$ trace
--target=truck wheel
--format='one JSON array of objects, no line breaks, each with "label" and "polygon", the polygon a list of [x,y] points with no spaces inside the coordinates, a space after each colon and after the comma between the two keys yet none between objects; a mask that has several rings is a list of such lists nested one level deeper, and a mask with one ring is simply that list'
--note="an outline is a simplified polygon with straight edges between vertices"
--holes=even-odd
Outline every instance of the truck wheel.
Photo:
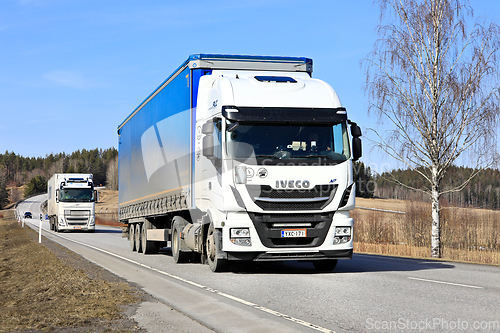
[{"label": "truck wheel", "polygon": [[214,228],[211,222],[208,232],[206,243],[206,247],[207,259],[210,269],[214,272],[222,272],[227,270],[229,266],[229,263],[227,259],[222,259],[219,255],[222,247],[221,240],[222,238],[221,231]]},{"label": "truck wheel", "polygon": [[329,259],[327,260],[319,260],[313,261],[314,268],[319,271],[327,272],[332,271],[334,270],[338,262],[338,260],[336,259]]},{"label": "truck wheel", "polygon": [[130,246],[132,251],[136,251],[135,234],[135,226],[134,224],[130,224],[129,227],[129,234]]},{"label": "truck wheel", "polygon": [[138,253],[142,253],[143,252],[142,245],[142,225],[141,223],[137,223],[135,229],[135,237],[136,249]]},{"label": "truck wheel", "polygon": [[172,233],[173,231],[172,238],[171,249],[174,262],[179,263],[185,263],[189,261],[189,253],[184,252],[180,250],[181,248],[181,241],[182,241],[180,237],[181,229],[182,228],[180,224],[177,220],[174,220],[174,222],[172,226]]},{"label": "truck wheel", "polygon": [[157,242],[147,240],[147,230],[151,228],[148,227],[150,226],[150,222],[146,221],[143,225],[141,229],[142,229],[142,237],[141,235],[142,242],[141,247],[142,245],[142,250],[143,254],[157,254],[159,251],[159,247]]}]

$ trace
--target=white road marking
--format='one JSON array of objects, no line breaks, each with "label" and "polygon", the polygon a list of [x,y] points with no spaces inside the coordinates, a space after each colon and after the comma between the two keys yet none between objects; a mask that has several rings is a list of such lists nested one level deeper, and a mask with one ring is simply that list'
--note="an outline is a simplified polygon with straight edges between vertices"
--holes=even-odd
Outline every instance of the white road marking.
[{"label": "white road marking", "polygon": [[479,289],[483,289],[483,287],[470,285],[461,284],[448,282],[433,280],[418,278],[412,277],[408,277],[409,279],[422,281],[436,283],[449,285],[465,287]]},{"label": "white road marking", "polygon": [[[155,268],[105,250],[91,245],[74,240],[53,232],[49,234],[60,237],[68,241],[84,246],[88,247],[115,257],[161,274],[169,277],[178,280],[196,287],[232,300],[245,305],[252,307],[256,309],[276,316],[312,329],[324,333],[336,333],[335,331],[325,328],[279,312],[267,308],[245,300],[203,285]],[[48,230],[44,228],[44,230]]]}]

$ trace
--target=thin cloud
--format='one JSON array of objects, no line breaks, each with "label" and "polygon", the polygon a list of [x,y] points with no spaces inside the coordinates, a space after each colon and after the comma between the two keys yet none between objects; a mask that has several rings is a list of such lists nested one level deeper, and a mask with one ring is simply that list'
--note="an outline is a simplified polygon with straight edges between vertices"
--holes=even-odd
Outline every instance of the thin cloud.
[{"label": "thin cloud", "polygon": [[58,85],[66,87],[84,90],[103,87],[103,85],[96,81],[88,79],[76,72],[70,71],[60,70],[56,70],[43,75],[44,78]]}]

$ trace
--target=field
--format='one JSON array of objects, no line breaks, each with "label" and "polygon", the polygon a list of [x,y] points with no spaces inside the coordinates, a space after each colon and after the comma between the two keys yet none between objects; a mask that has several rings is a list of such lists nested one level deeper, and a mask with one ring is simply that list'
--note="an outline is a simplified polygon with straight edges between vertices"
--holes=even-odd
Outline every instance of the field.
[{"label": "field", "polygon": [[115,226],[121,226],[118,222],[118,191],[106,190],[99,190],[99,201],[96,205],[95,209],[96,213],[96,224]]},{"label": "field", "polygon": [[[431,211],[430,204],[406,201],[356,198],[356,207],[362,207],[404,212],[405,214],[394,213],[356,208],[351,214],[355,221],[355,232],[354,236],[356,252],[394,255],[423,258],[430,258]],[[500,235],[498,231],[500,227],[500,212],[491,210],[444,207],[441,214],[442,232],[441,241],[443,250],[442,259],[500,265]]]}]

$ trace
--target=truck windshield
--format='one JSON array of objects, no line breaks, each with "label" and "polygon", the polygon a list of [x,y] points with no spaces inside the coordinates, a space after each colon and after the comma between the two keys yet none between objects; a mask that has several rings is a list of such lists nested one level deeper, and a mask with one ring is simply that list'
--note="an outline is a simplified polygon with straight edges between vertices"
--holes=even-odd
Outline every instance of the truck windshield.
[{"label": "truck windshield", "polygon": [[65,188],[61,190],[60,189],[59,200],[59,201],[64,202],[90,202],[94,201],[94,192],[92,188]]},{"label": "truck windshield", "polygon": [[350,149],[346,122],[341,123],[317,125],[297,125],[283,124],[283,125],[255,123],[241,123],[234,131],[226,133],[227,153],[229,157],[237,159],[247,158],[255,156],[258,160],[260,158],[273,159],[302,160],[312,158],[316,159],[321,158],[337,162],[341,162],[350,158]]}]

